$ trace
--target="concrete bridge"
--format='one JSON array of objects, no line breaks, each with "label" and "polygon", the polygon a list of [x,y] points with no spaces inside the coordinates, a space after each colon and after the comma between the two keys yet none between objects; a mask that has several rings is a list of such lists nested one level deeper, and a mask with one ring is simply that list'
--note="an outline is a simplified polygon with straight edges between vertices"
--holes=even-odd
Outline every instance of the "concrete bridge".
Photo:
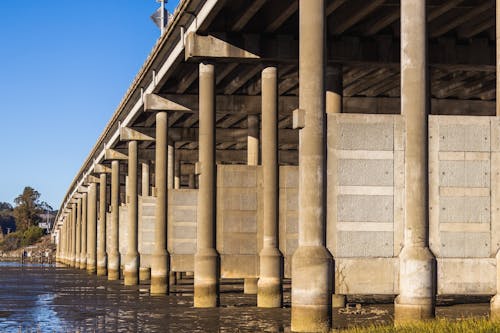
[{"label": "concrete bridge", "polygon": [[492,295],[491,316],[499,318],[498,279],[500,236],[500,126],[496,87],[499,57],[495,42],[500,34],[495,21],[500,12],[494,0],[299,0],[182,0],[174,16],[69,187],[54,227],[59,262],[132,285],[150,279],[150,295],[167,294],[176,272],[194,272],[194,307],[218,307],[220,280],[226,278],[243,278],[247,293],[257,293],[258,307],[282,307],[282,279],[292,278],[292,330],[300,332],[326,331],[331,325],[331,306],[342,306],[346,295],[395,295],[395,320],[402,321],[434,317],[436,295]]}]

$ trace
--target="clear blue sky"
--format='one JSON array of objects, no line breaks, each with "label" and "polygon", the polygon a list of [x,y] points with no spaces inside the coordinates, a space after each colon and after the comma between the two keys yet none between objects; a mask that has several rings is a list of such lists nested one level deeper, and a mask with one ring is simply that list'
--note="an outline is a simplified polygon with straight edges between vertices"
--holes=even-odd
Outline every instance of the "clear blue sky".
[{"label": "clear blue sky", "polygon": [[[12,202],[25,186],[31,186],[42,194],[41,199],[58,209],[69,185],[101,133],[159,36],[159,30],[149,17],[159,6],[155,0],[87,0],[83,1],[57,0],[40,1],[0,0],[0,142],[1,146],[0,165],[0,201]],[[177,6],[178,0],[169,0],[167,6],[170,12]]]}]

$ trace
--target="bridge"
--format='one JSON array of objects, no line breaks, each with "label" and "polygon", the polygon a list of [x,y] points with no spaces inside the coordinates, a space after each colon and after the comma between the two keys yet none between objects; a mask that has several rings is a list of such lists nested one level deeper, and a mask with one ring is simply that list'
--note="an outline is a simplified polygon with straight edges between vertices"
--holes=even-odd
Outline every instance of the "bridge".
[{"label": "bridge", "polygon": [[58,262],[131,285],[150,280],[150,296],[167,294],[178,272],[194,273],[194,307],[219,307],[219,285],[224,278],[244,278],[245,292],[257,294],[257,306],[264,308],[282,307],[284,279],[291,279],[292,312],[291,329],[297,332],[322,332],[330,328],[332,307],[343,306],[346,295],[393,295],[396,321],[434,318],[436,295],[491,295],[491,318],[500,317],[497,279],[500,242],[500,125],[496,86],[498,69],[499,6],[494,1],[452,0],[299,0],[181,0],[172,19],[73,180],[61,205],[54,229]]}]

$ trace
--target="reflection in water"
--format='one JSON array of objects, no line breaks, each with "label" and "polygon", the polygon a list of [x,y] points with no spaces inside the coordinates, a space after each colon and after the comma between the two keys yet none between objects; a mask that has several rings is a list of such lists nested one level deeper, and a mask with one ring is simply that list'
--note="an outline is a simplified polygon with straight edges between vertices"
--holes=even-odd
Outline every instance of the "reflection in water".
[{"label": "reflection in water", "polygon": [[192,287],[186,284],[177,287],[177,292],[170,296],[152,297],[146,292],[148,286],[124,287],[121,281],[108,281],[104,278],[87,274],[83,271],[59,267],[51,267],[32,264],[23,266],[13,263],[0,263],[0,332],[45,332],[235,332],[282,332],[289,322],[289,309],[259,309],[255,307],[257,297],[245,295],[230,285],[222,288],[227,288],[221,295],[222,307],[215,309],[193,309],[192,304]]}]

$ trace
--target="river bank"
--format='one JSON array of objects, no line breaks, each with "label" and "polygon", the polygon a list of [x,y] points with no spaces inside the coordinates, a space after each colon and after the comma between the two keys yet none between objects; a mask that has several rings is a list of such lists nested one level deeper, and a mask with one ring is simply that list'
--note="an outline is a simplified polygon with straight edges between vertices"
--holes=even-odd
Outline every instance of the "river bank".
[{"label": "river bank", "polygon": [[55,245],[51,243],[50,235],[44,235],[40,240],[33,244],[29,246],[21,247],[15,250],[9,251],[0,251],[0,262],[23,262],[36,263],[51,264],[55,263],[55,253],[56,249]]}]

